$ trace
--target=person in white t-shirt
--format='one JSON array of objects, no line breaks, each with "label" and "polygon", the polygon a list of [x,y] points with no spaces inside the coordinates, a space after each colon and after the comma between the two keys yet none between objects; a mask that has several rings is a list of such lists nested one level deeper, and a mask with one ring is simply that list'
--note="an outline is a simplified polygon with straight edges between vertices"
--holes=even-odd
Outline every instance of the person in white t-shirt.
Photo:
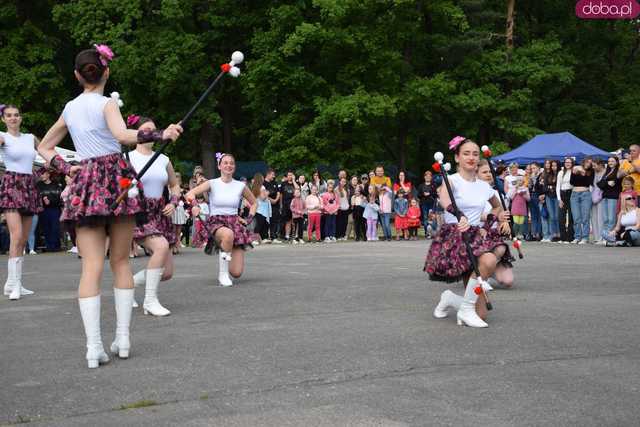
[{"label": "person in white t-shirt", "polygon": [[445,210],[445,224],[439,229],[430,247],[424,269],[429,275],[431,280],[453,282],[460,280],[467,281],[464,296],[459,296],[448,290],[443,293],[440,301],[434,312],[434,318],[445,318],[449,307],[456,308],[458,324],[474,327],[488,327],[487,323],[483,321],[487,314],[483,290],[475,276],[472,261],[467,254],[463,233],[468,237],[474,254],[477,258],[480,273],[484,281],[493,275],[498,264],[513,261],[508,247],[497,233],[491,233],[479,226],[487,201],[492,205],[492,213],[499,221],[499,228],[502,233],[508,232],[509,212],[503,211],[498,198],[491,186],[477,177],[477,170],[480,158],[480,148],[475,142],[461,137],[456,137],[448,144],[455,154],[455,160],[458,165],[458,172],[449,178],[456,204],[462,215],[460,221],[455,218],[450,196],[443,182],[438,191],[440,203]]},{"label": "person in white t-shirt", "polygon": [[[90,369],[109,361],[102,344],[100,325],[100,286],[104,265],[105,246],[109,235],[109,262],[114,276],[114,295],[116,314],[116,331],[111,351],[123,359],[128,358],[130,350],[130,328],[134,290],[133,278],[129,262],[129,252],[132,242],[135,218],[140,218],[144,210],[144,199],[134,186],[122,202],[115,203],[120,193],[131,185],[136,176],[134,169],[121,153],[121,146],[170,139],[175,141],[183,131],[180,125],[171,125],[164,131],[147,132],[127,129],[116,100],[102,96],[110,73],[109,63],[114,55],[107,45],[97,45],[81,52],[75,58],[75,77],[83,88],[83,92],[67,104],[58,120],[49,130],[38,147],[38,152],[53,169],[73,178],[63,209],[61,219],[76,226],[77,245],[82,254],[82,268],[78,296],[79,305],[87,340],[86,360]],[[81,166],[72,166],[56,153],[55,147],[70,133],[76,150],[82,159]]]},{"label": "person in white t-shirt", "polygon": [[30,295],[34,292],[22,287],[22,268],[24,259],[23,254],[32,224],[33,217],[44,210],[36,186],[37,179],[32,172],[36,152],[35,147],[38,141],[32,134],[21,133],[20,128],[22,121],[20,110],[15,105],[0,105],[0,116],[8,131],[0,133],[0,148],[6,171],[0,178],[0,212],[4,213],[9,231],[10,241],[7,276],[4,288],[4,295],[13,300],[18,300],[23,295]]},{"label": "person in white t-shirt", "polygon": [[[170,247],[178,241],[173,225],[172,216],[179,202],[180,188],[174,169],[169,158],[162,153],[148,169],[141,179],[144,191],[147,220],[146,224],[138,225],[134,230],[134,239],[137,244],[141,244],[151,255],[146,267],[133,276],[135,286],[145,286],[145,295],[143,305],[143,313],[157,316],[168,316],[171,312],[159,303],[157,292],[160,281],[167,281],[172,277],[174,270],[173,256]],[[142,170],[154,154],[152,142],[137,145],[135,150],[126,154],[137,174]],[[151,118],[131,115],[127,119],[128,128],[150,132],[156,131],[156,126]],[[134,299],[134,307],[138,306]]]},{"label": "person in white t-shirt", "polygon": [[[243,182],[232,179],[236,169],[235,159],[233,155],[225,153],[217,153],[216,155],[221,177],[204,182],[188,192],[186,197],[189,202],[193,201],[197,195],[209,192],[209,217],[203,229],[207,243],[204,253],[211,254],[214,250],[219,253],[219,270],[218,281],[221,286],[232,286],[233,283],[229,275],[238,278],[242,275],[244,268],[244,250],[252,246],[252,235],[247,228],[255,215],[257,207],[257,201],[251,190]],[[249,215],[245,220],[239,216],[239,207],[243,197],[250,206]]]}]

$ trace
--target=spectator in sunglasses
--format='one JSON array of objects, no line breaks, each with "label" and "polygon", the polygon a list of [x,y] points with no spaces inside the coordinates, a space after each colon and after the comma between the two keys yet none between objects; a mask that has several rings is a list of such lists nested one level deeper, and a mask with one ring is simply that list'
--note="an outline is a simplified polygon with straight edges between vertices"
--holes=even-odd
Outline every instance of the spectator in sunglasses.
[{"label": "spectator in sunglasses", "polygon": [[608,236],[602,236],[611,241],[615,240],[622,241],[625,246],[640,246],[640,208],[637,207],[636,198],[630,194],[622,196],[621,206],[616,225],[608,234]]}]

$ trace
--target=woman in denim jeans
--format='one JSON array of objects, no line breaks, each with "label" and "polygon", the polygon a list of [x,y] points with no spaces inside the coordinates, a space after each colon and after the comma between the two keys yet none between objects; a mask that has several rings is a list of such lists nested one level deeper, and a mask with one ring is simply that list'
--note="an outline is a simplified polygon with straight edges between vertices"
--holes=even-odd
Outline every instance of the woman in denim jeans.
[{"label": "woman in denim jeans", "polygon": [[538,202],[538,207],[540,211],[540,215],[543,239],[540,241],[545,242],[557,241],[559,238],[558,211],[558,200],[556,190],[557,166],[557,162],[549,160],[545,160],[543,170],[539,177],[537,184]]},{"label": "woman in denim jeans", "polygon": [[539,203],[540,189],[539,182],[542,176],[539,164],[535,162],[530,165],[530,173],[528,183],[528,189],[530,194],[529,209],[531,217],[530,227],[531,226],[530,234],[531,240],[542,240],[542,228]]},{"label": "woman in denim jeans", "polygon": [[603,177],[596,183],[603,193],[603,198],[601,202],[603,206],[603,235],[605,235],[613,229],[616,223],[616,209],[617,203],[621,190],[621,179],[617,177],[619,165],[617,157],[613,156],[608,158],[606,170]]},{"label": "woman in denim jeans", "polygon": [[594,180],[594,171],[591,157],[585,157],[582,162],[581,166],[574,167],[571,174],[570,182],[573,187],[570,200],[572,213],[574,224],[574,239],[571,243],[585,244],[589,242],[590,222],[592,199],[590,188]]}]

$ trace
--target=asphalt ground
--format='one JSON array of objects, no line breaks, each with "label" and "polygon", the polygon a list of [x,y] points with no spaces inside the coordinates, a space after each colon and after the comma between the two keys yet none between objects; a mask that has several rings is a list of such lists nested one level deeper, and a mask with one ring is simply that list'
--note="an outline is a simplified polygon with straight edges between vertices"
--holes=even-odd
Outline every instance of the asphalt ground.
[{"label": "asphalt ground", "polygon": [[[516,262],[516,288],[492,292],[494,308],[488,320],[490,328],[480,330],[457,326],[453,316],[439,321],[430,316],[441,292],[448,287],[460,294],[461,284],[430,283],[422,268],[429,241],[383,242],[263,246],[247,254],[246,274],[231,288],[216,287],[217,259],[189,249],[176,258],[177,273],[171,282],[161,285],[160,301],[173,312],[168,318],[155,318],[136,311],[132,324],[132,356],[93,370],[86,369],[84,333],[75,297],[81,263],[71,254],[48,254],[25,257],[23,284],[38,293],[15,302],[0,298],[0,358],[0,424],[25,423],[50,426],[167,426],[411,426],[415,425],[534,426],[546,425],[619,426],[640,424],[640,278],[638,274],[639,248],[607,248],[588,245],[526,244],[526,259]],[[113,338],[115,318],[110,272],[103,279],[102,334],[106,349]],[[0,258],[0,277],[6,277],[6,257]],[[133,260],[134,270],[143,267],[146,257]],[[144,290],[137,289],[139,303]]]}]

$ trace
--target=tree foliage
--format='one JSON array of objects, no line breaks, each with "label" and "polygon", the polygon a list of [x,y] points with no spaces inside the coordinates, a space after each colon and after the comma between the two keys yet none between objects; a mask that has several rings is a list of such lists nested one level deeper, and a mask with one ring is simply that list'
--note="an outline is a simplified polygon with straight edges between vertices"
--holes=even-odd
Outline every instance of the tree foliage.
[{"label": "tree foliage", "polygon": [[632,143],[640,125],[637,54],[640,47],[640,24],[636,21],[581,21],[575,17],[572,5],[548,0],[515,0],[513,50],[506,49],[507,0],[311,0],[254,2],[246,0],[102,0],[30,1],[7,0],[0,7],[0,101],[19,104],[25,112],[25,126],[41,135],[56,118],[65,103],[79,92],[72,71],[74,53],[97,42],[110,44],[116,53],[108,90],[118,90],[126,104],[122,112],[152,115],[161,125],[180,119],[235,49],[244,51],[246,60],[240,80],[227,79],[193,121],[183,141],[172,147],[175,159],[212,164],[214,150],[233,151],[241,161],[263,159],[277,167],[309,168],[321,163],[363,171],[379,160],[418,172],[431,163],[431,152],[442,148],[453,135],[462,134],[507,151],[540,132],[569,131],[606,150]]}]

